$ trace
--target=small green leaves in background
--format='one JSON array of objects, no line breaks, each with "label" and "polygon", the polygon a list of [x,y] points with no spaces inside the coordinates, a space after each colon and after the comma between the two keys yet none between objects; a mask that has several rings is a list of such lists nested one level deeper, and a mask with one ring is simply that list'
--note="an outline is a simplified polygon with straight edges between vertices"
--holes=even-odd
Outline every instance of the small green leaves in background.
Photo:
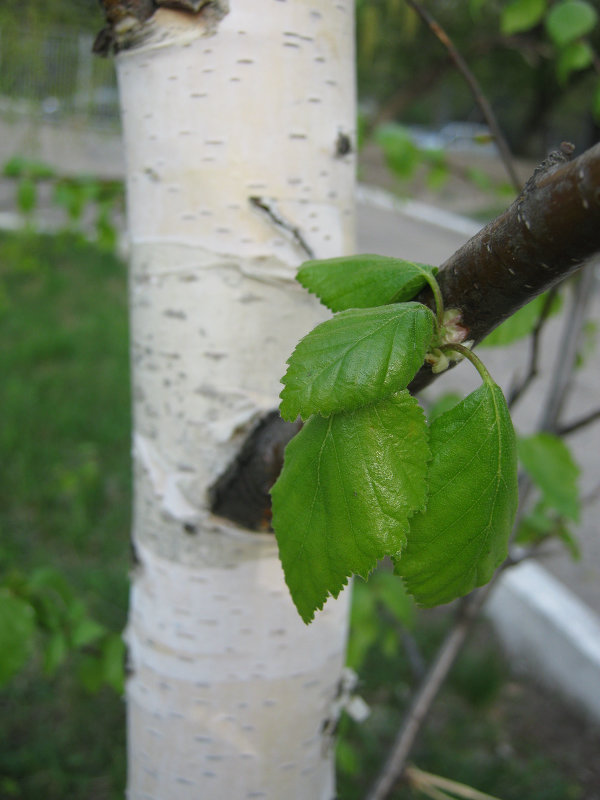
[{"label": "small green leaves in background", "polygon": [[301,267],[296,278],[302,286],[319,297],[322,303],[335,312],[353,308],[366,308],[411,300],[426,285],[429,276],[434,276],[438,271],[437,267],[384,256],[367,254],[305,262]]},{"label": "small green leaves in background", "polygon": [[541,492],[545,505],[556,510],[560,515],[575,522],[579,521],[580,511],[580,502],[578,485],[579,469],[564,441],[557,436],[547,433],[540,433],[527,437],[518,437],[518,453],[521,464]]},{"label": "small green leaves in background", "polygon": [[552,6],[546,18],[546,28],[550,37],[556,46],[561,48],[590,33],[594,28],[598,19],[598,13],[591,3],[582,0],[565,0]]},{"label": "small green leaves in background", "polygon": [[546,0],[513,0],[502,8],[501,17],[501,32],[505,35],[511,35],[529,30],[541,22],[545,14],[547,6]]},{"label": "small green leaves in background", "polygon": [[329,419],[313,416],[287,447],[282,473],[272,490],[273,526],[277,535],[282,565],[291,595],[304,621],[309,622],[331,593],[335,598],[353,573],[366,577],[383,556],[399,553],[406,540],[409,516],[424,507],[426,496],[426,479],[429,450],[424,415],[417,402],[406,390],[383,401],[356,411],[333,415]]},{"label": "small green leaves in background", "polygon": [[579,560],[581,556],[579,545],[576,538],[567,527],[565,519],[542,499],[535,506],[521,521],[515,539],[515,543],[523,545],[538,545],[550,539],[558,539],[566,548],[574,560]]},{"label": "small green leaves in background", "polygon": [[565,85],[571,73],[583,70],[592,65],[594,58],[594,52],[590,44],[586,41],[577,41],[569,44],[560,51],[556,64],[556,71],[560,83]]},{"label": "small green leaves in background", "polygon": [[[51,567],[37,568],[28,577],[15,572],[6,577],[0,591],[0,685],[5,683],[26,666],[33,653],[39,651],[44,672],[49,676],[53,676],[69,657],[76,656],[79,663],[78,670],[84,675],[93,671],[97,679],[95,684],[82,678],[85,687],[96,690],[106,683],[121,692],[124,684],[124,668],[123,645],[115,643],[120,637],[90,617],[83,602],[77,598],[65,578]],[[119,647],[120,660],[117,664],[116,652]]]},{"label": "small green leaves in background", "polygon": [[415,143],[409,131],[398,123],[389,123],[379,127],[375,133],[375,140],[381,146],[387,165],[396,176],[404,179],[411,178],[421,161],[420,149]]},{"label": "small green leaves in background", "polygon": [[446,155],[443,150],[433,148],[421,147],[415,142],[411,133],[407,128],[396,123],[387,123],[377,128],[375,135],[375,141],[381,147],[387,166],[399,179],[404,180],[411,179],[419,167],[424,167],[426,171],[426,180],[429,187],[434,190],[441,188],[451,174]]},{"label": "small green leaves in background", "polygon": [[37,186],[34,180],[27,176],[20,179],[17,188],[16,201],[18,210],[24,215],[27,216],[31,214],[37,205]]},{"label": "small green leaves in background", "polygon": [[416,622],[416,606],[400,580],[390,572],[380,567],[369,576],[368,582],[358,579],[353,583],[352,613],[350,622],[352,633],[348,645],[347,662],[349,666],[356,670],[360,669],[368,651],[377,641],[386,655],[392,655],[398,651],[398,630],[412,630]]},{"label": "small green leaves in background", "polygon": [[288,362],[289,366],[283,381],[280,410],[283,418],[292,421],[299,415],[305,420],[313,414],[329,415],[333,412],[354,409],[376,401],[406,387],[421,366],[432,339],[434,328],[434,318],[432,312],[422,304],[412,302],[367,309],[352,309],[342,312],[318,326],[300,341]]},{"label": "small green leaves in background", "polygon": [[[514,342],[531,334],[539,320],[545,305],[547,294],[543,294],[528,303],[495,329],[480,343],[479,347],[498,347],[510,345]],[[562,307],[562,295],[556,294],[549,311],[550,316],[559,312]]]},{"label": "small green leaves in background", "polygon": [[55,172],[49,165],[29,158],[18,156],[14,156],[7,161],[3,166],[2,173],[5,177],[15,179],[23,178],[27,177],[35,181],[51,179],[55,177]]},{"label": "small green leaves in background", "polygon": [[44,163],[18,156],[6,162],[2,168],[2,175],[16,182],[15,197],[15,205],[29,229],[34,218],[34,213],[43,211],[39,204],[40,187],[44,184],[49,185],[52,190],[50,194],[50,202],[64,210],[67,216],[66,230],[87,235],[92,224],[95,229],[95,240],[101,249],[112,251],[116,249],[118,234],[115,222],[116,215],[122,211],[124,206],[124,188],[122,182],[90,176],[58,176],[53,169]]},{"label": "small green leaves in background", "polygon": [[565,0],[552,6],[546,17],[546,28],[550,38],[557,49],[556,71],[559,82],[564,85],[573,72],[585,70],[594,63],[594,51],[590,43],[584,37],[592,33],[598,22],[598,13],[592,4],[583,0]]},{"label": "small green leaves in background", "polygon": [[402,576],[409,591],[421,605],[430,606],[446,603],[489,581],[494,571],[505,558],[518,500],[516,464],[517,457],[515,435],[504,397],[498,385],[486,382],[452,409],[436,419],[430,429],[431,464],[429,472],[429,495],[426,511],[413,517],[410,522],[410,535],[406,549],[395,561],[396,572]]},{"label": "small green leaves in background", "polygon": [[5,588],[1,588],[0,593],[0,686],[6,683],[25,666],[30,656],[33,647],[35,632],[35,615],[34,610],[30,604],[21,598],[15,596]]}]

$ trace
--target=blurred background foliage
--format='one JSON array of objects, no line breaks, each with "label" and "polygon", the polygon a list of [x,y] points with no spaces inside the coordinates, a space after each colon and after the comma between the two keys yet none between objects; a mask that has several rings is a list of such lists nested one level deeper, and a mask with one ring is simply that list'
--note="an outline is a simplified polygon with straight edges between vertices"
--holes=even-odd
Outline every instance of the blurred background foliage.
[{"label": "blurred background foliage", "polygon": [[[498,117],[502,129],[516,155],[538,157],[559,141],[567,139],[583,150],[598,140],[600,132],[600,28],[595,7],[584,2],[532,0],[428,0],[424,5],[446,31],[482,86]],[[401,118],[404,124],[439,128],[452,119],[482,123],[482,117],[465,82],[452,65],[447,52],[404,0],[357,0],[357,58],[359,97],[363,111],[373,124]],[[570,35],[562,33],[569,27],[565,20],[574,19]],[[556,20],[557,9],[564,18]]]}]

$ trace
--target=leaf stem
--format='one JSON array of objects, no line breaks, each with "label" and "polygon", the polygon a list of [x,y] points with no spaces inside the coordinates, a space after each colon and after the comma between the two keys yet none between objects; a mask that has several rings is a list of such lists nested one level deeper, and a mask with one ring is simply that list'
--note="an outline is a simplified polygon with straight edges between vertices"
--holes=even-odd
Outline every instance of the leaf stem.
[{"label": "leaf stem", "polygon": [[436,319],[438,331],[442,329],[444,318],[444,304],[441,290],[439,285],[434,276],[423,270],[423,274],[432,291],[434,297],[436,314]]},{"label": "leaf stem", "polygon": [[448,352],[451,351],[459,353],[469,360],[478,371],[483,381],[489,386],[495,384],[494,380],[485,366],[478,356],[473,353],[470,349],[459,343],[453,343],[440,346],[439,350]]}]

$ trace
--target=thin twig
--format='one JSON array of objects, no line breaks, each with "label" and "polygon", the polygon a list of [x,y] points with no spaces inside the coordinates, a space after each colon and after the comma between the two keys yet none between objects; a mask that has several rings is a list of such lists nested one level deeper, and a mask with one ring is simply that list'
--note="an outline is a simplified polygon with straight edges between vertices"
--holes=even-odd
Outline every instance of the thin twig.
[{"label": "thin twig", "polygon": [[600,495],[600,484],[598,484],[589,492],[585,495],[581,497],[581,502],[582,506],[586,506],[591,504],[597,501]]},{"label": "thin twig", "polygon": [[492,587],[495,583],[494,578],[488,585],[470,595],[461,602],[456,620],[439,649],[436,657],[420,686],[394,744],[390,755],[372,790],[367,796],[367,800],[383,800],[389,793],[396,782],[401,776],[423,722],[433,702],[446,678]]},{"label": "thin twig", "polygon": [[558,436],[564,436],[572,433],[600,419],[600,409],[596,409],[595,411],[589,413],[570,423],[567,423],[559,427],[557,427],[555,431]]},{"label": "thin twig", "polygon": [[582,270],[575,284],[570,306],[565,317],[565,329],[562,336],[550,387],[548,391],[546,403],[542,413],[539,426],[540,430],[555,433],[559,425],[559,418],[568,394],[572,384],[572,376],[576,361],[578,345],[596,283],[595,267],[598,260],[591,260]]},{"label": "thin twig", "polygon": [[496,142],[502,160],[515,190],[519,193],[522,187],[515,168],[510,150],[497,122],[495,115],[477,80],[461,55],[456,48],[446,32],[423,6],[415,0],[405,0],[408,5],[417,13],[438,39],[446,48],[451,58],[469,86],[475,100],[481,111]]},{"label": "thin twig", "polygon": [[444,790],[467,800],[500,800],[498,798],[477,790],[472,787],[465,784],[423,771],[413,765],[406,768],[406,778],[418,788],[420,788],[425,784]]},{"label": "thin twig", "polygon": [[507,402],[510,409],[512,410],[517,402],[523,395],[538,374],[539,348],[541,333],[549,317],[553,303],[558,291],[558,287],[553,287],[548,293],[534,328],[531,334],[531,342],[529,364],[528,370],[525,376],[520,383],[512,387],[509,393]]}]

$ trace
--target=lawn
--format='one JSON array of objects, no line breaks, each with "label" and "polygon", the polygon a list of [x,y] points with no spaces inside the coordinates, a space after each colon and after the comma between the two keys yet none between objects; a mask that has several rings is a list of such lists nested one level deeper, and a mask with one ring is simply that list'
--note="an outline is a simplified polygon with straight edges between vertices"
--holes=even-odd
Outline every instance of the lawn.
[{"label": "lawn", "polygon": [[[125,266],[116,257],[72,235],[45,236],[2,234],[0,238],[0,456],[0,568],[2,575],[27,574],[42,566],[58,569],[95,619],[115,631],[121,631],[126,620],[130,501],[130,430],[126,280]],[[78,657],[71,657],[53,676],[45,676],[39,654],[0,694],[0,797],[93,800],[123,797],[124,761],[124,706],[118,695],[110,687],[89,695],[77,679]]]},{"label": "lawn", "polygon": [[[116,633],[124,627],[127,609],[130,507],[130,418],[125,267],[115,256],[71,235],[44,236],[0,233],[0,531],[0,580],[48,566],[60,571],[94,618]],[[506,800],[591,800],[600,782],[600,774],[592,762],[600,747],[600,738],[547,694],[510,675],[488,629],[483,625],[454,670],[413,757],[419,767],[469,784]],[[109,686],[90,693],[81,678],[84,653],[72,653],[52,675],[45,672],[41,653],[35,653],[26,667],[0,693],[0,798],[27,800],[121,800],[124,795],[125,756],[124,703]],[[401,623],[395,610],[403,600],[372,592],[372,587],[356,586],[351,660],[361,676],[358,690],[370,704],[371,716],[361,725],[344,716],[341,723],[339,800],[361,800],[388,748],[418,678],[420,658],[429,659],[449,622],[446,611],[416,616],[413,626],[404,606]],[[405,786],[393,796],[398,800],[417,797]]]}]

